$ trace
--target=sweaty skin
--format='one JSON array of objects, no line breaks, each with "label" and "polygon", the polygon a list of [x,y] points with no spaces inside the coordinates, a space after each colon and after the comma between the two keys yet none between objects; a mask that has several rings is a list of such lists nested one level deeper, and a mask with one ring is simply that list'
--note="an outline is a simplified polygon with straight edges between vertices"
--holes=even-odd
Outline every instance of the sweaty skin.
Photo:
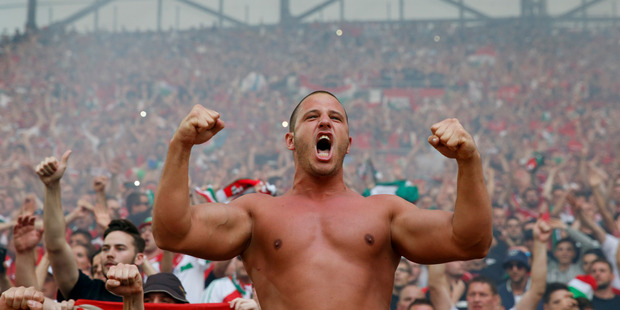
[{"label": "sweaty skin", "polygon": [[[189,157],[193,145],[204,143],[225,127],[218,113],[197,104],[181,123],[169,145],[169,150],[154,204],[153,233],[159,248],[214,260],[224,260],[240,255],[253,282],[263,309],[389,309],[395,270],[402,255],[417,263],[436,263],[485,257],[491,242],[491,207],[483,179],[480,156],[473,140],[456,119],[448,119],[432,126],[429,143],[446,157],[456,159],[459,169],[455,212],[423,210],[396,196],[380,195],[365,198],[345,186],[343,179],[343,161],[351,146],[345,110],[335,97],[326,93],[315,93],[303,100],[298,110],[294,129],[285,136],[286,147],[293,153],[296,168],[292,189],[278,198],[262,194],[252,194],[240,197],[227,205],[215,203],[190,206],[188,182]],[[317,143],[321,137],[330,139],[330,151],[318,150]]]}]

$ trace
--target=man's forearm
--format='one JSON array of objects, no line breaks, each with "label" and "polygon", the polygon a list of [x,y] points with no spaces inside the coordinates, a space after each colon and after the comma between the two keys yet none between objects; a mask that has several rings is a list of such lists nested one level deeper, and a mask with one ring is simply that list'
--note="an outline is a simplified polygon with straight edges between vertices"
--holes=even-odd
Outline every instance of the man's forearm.
[{"label": "man's forearm", "polygon": [[457,191],[457,197],[454,212],[453,223],[454,236],[457,242],[467,248],[473,247],[486,253],[492,241],[492,231],[491,206],[484,180],[481,163],[479,155],[466,161],[458,161]]},{"label": "man's forearm", "polygon": [[34,286],[38,291],[42,287],[38,286],[38,283],[35,270],[35,254],[34,249],[28,251],[20,252],[16,253],[15,270],[15,286],[22,286],[27,287]]},{"label": "man's forearm", "polygon": [[143,294],[139,294],[135,295],[127,296],[123,297],[123,310],[144,310],[144,303]]},{"label": "man's forearm", "polygon": [[44,205],[44,220],[45,234],[44,232],[45,243],[47,251],[54,252],[59,251],[66,246],[65,233],[65,228],[66,226],[61,203],[60,184],[46,185]]}]

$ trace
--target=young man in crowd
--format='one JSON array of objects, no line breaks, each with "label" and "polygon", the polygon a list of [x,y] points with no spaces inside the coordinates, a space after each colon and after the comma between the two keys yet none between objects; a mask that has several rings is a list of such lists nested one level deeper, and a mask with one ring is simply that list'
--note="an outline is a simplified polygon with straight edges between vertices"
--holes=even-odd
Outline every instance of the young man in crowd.
[{"label": "young man in crowd", "polygon": [[603,310],[620,309],[620,296],[616,295],[613,291],[612,283],[614,276],[610,262],[603,258],[593,261],[590,270],[590,274],[595,280],[598,288],[594,291],[594,295],[592,299],[592,303],[595,310]]},{"label": "young man in crowd", "polygon": [[[44,213],[43,217],[45,230],[44,238],[48,255],[59,289],[58,300],[73,299],[87,299],[107,301],[122,301],[120,297],[106,290],[104,281],[90,278],[79,269],[70,247],[65,238],[65,232],[66,226],[62,211],[60,181],[67,167],[68,160],[71,152],[67,150],[60,161],[52,157],[45,158],[36,168],[36,172],[45,186]],[[144,258],[144,242],[135,226],[129,220],[112,220],[104,234],[104,242],[102,248],[102,265],[103,273],[107,274],[109,269],[119,263],[140,265]]]}]

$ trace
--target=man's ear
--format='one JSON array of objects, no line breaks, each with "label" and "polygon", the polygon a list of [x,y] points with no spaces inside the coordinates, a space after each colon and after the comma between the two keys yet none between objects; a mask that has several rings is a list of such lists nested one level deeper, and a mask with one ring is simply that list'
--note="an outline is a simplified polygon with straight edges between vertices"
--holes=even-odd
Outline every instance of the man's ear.
[{"label": "man's ear", "polygon": [[133,263],[138,266],[142,265],[142,264],[144,261],[144,253],[137,253]]},{"label": "man's ear", "polygon": [[292,151],[293,150],[295,150],[294,139],[294,133],[292,132],[287,132],[285,136],[285,140],[287,148],[288,149]]},{"label": "man's ear", "polygon": [[349,137],[349,142],[346,152],[346,154],[350,154],[349,153],[351,147],[352,141],[352,137]]}]

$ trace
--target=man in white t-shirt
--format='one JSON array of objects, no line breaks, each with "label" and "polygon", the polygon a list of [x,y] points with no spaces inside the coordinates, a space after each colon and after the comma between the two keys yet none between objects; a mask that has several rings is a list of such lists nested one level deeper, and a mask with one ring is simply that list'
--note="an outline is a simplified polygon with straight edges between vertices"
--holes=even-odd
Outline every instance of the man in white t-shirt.
[{"label": "man in white t-shirt", "polygon": [[252,286],[251,281],[243,265],[243,263],[238,257],[232,260],[231,264],[233,264],[234,270],[233,275],[214,280],[204,291],[201,303],[215,303],[230,302],[237,298],[244,298],[248,299],[252,298]]}]

